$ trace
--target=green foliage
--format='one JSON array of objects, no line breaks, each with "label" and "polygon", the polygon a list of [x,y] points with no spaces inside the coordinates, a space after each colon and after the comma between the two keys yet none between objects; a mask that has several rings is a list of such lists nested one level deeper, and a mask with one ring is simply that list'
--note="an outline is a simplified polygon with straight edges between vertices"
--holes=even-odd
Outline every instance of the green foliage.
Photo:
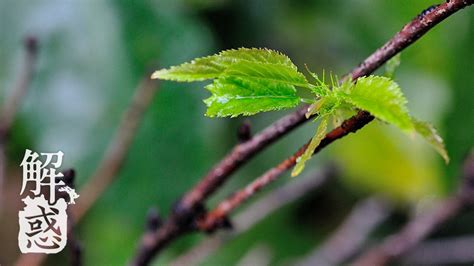
[{"label": "green foliage", "polygon": [[434,127],[429,123],[421,121],[415,120],[417,119],[412,118],[412,121],[417,132],[419,134],[429,143],[430,143],[435,150],[440,154],[447,164],[449,161],[449,157],[445,148],[443,140],[439,135]]},{"label": "green foliage", "polygon": [[[340,115],[348,110],[359,109],[367,111],[380,120],[393,125],[407,133],[417,132],[427,140],[440,154],[448,162],[448,158],[442,140],[430,124],[417,121],[410,116],[406,105],[407,101],[397,83],[390,79],[400,62],[399,58],[392,59],[387,65],[387,73],[390,77],[374,76],[362,77],[354,81],[347,77],[344,82],[339,83],[337,76],[329,74],[329,83],[325,79],[325,74],[320,78],[314,73],[307,69],[314,80],[314,84],[309,82],[288,57],[278,52],[266,49],[254,49],[241,48],[236,50],[227,50],[215,55],[196,59],[188,63],[156,71],[151,77],[168,80],[183,81],[199,81],[207,79],[214,79],[213,83],[205,87],[213,94],[204,101],[208,108],[206,115],[212,117],[235,117],[241,115],[253,115],[260,112],[296,107],[300,101],[312,103],[306,114],[307,117],[315,116],[322,119],[315,134],[303,155],[298,158],[292,176],[298,175],[304,168],[306,161],[310,159],[313,153],[325,135],[328,125],[329,117],[333,117],[335,121],[342,121]],[[300,98],[297,94],[296,86],[309,89],[316,97],[310,100]]]},{"label": "green foliage", "polygon": [[406,105],[407,102],[399,86],[392,80],[386,77],[376,76],[371,76],[367,77],[362,77],[358,79],[355,85],[350,87],[339,93],[345,101],[352,104],[360,109],[366,110],[379,119],[394,125],[404,131],[408,132],[413,130],[413,126]]},{"label": "green foliage", "polygon": [[217,116],[222,117],[235,117],[241,115],[251,115],[261,112],[294,107],[302,100],[297,96],[295,86],[306,87],[311,87],[303,74],[297,71],[297,68],[288,57],[278,52],[266,49],[253,49],[241,48],[237,50],[227,50],[215,55],[196,59],[188,63],[166,69],[159,70],[152,74],[152,78],[180,81],[198,81],[208,79],[215,79],[213,84],[206,87],[213,95],[204,101],[208,107],[206,114],[211,117]]},{"label": "green foliage", "polygon": [[215,80],[214,83],[205,87],[212,93],[212,96],[204,101],[208,107],[206,115],[212,117],[217,116],[221,117],[228,116],[234,117],[240,115],[252,115],[259,112],[295,107],[299,102],[299,98],[296,94],[295,88],[291,85],[279,82],[275,82],[265,79],[246,79],[238,77],[227,76]]},{"label": "green foliage", "polygon": [[326,117],[321,120],[321,121],[317,129],[315,134],[311,140],[303,155],[300,156],[297,160],[297,162],[291,174],[292,177],[299,175],[304,169],[306,161],[310,159],[315,150],[319,145],[321,141],[324,137],[326,133],[328,122],[328,118]]},{"label": "green foliage", "polygon": [[[180,81],[191,82],[217,78],[225,74],[226,70],[230,70],[233,74],[238,73],[247,66],[258,64],[262,65],[261,69],[265,69],[265,72],[260,74],[260,77],[270,78],[267,74],[277,75],[281,71],[280,76],[283,76],[285,80],[297,77],[294,82],[299,83],[307,84],[306,80],[302,74],[297,72],[297,68],[288,57],[278,52],[269,49],[243,48],[235,50],[227,50],[214,55],[195,59],[190,62],[182,64],[178,66],[174,66],[168,69],[163,69],[156,71],[152,74],[152,78],[157,79]],[[242,63],[234,69],[228,69],[231,67]],[[251,75],[244,70],[242,75]],[[250,71],[258,76],[259,74],[254,71]],[[275,69],[270,70],[271,66]]]}]

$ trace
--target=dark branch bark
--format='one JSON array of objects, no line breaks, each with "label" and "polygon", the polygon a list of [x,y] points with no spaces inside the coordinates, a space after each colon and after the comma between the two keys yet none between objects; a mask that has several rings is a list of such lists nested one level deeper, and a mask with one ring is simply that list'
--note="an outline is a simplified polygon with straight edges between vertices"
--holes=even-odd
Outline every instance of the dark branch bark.
[{"label": "dark branch bark", "polygon": [[[288,115],[271,125],[248,141],[238,145],[205,176],[200,182],[184,195],[169,218],[154,235],[145,234],[131,265],[146,265],[164,247],[176,237],[188,230],[202,205],[204,200],[226,181],[232,173],[245,163],[257,153],[307,120],[304,115],[307,107],[305,106],[292,114]],[[393,56],[417,40],[431,28],[460,9],[473,4],[474,0],[451,0],[437,6],[429,12],[424,12],[409,23],[388,42],[365,60],[348,75],[354,79],[371,73]],[[268,183],[293,165],[296,158],[291,158],[266,173],[259,182]],[[360,112],[357,116],[362,120],[352,118],[351,123],[357,124],[359,129],[374,118],[365,112]],[[235,196],[232,209],[247,197]],[[323,147],[336,139],[327,138],[320,146]],[[341,127],[329,134],[344,136],[337,131],[345,131]],[[250,186],[257,189],[261,186],[254,182]],[[222,216],[216,212],[217,216]]]},{"label": "dark branch bark", "polygon": [[206,239],[191,249],[177,258],[169,264],[173,266],[188,265],[196,265],[217,250],[219,246],[225,243],[241,233],[246,231],[269,215],[275,211],[288,204],[295,201],[308,193],[313,192],[318,188],[323,185],[329,180],[337,176],[339,171],[336,166],[330,165],[324,167],[315,173],[311,173],[309,177],[302,177],[279,188],[269,193],[235,216],[232,220],[233,230],[224,235],[215,235]]},{"label": "dark branch bark", "polygon": [[391,260],[399,257],[414,247],[434,231],[447,221],[455,216],[465,207],[474,203],[474,153],[473,151],[464,163],[464,169],[462,179],[462,184],[459,193],[443,201],[432,209],[415,217],[409,222],[398,232],[391,236],[387,237],[385,241],[369,250],[355,261],[352,265],[385,265]]},{"label": "dark branch bark", "polygon": [[[75,231],[75,227],[76,223],[74,217],[71,213],[70,209],[67,210],[68,217],[68,221],[67,244],[69,248],[70,252],[70,266],[79,266],[83,265],[83,247],[81,242],[76,238]],[[74,169],[70,169],[63,172],[63,180],[67,186],[72,187],[70,188],[75,188],[75,179],[76,175]],[[67,192],[64,196],[68,197]]]},{"label": "dark branch bark", "polygon": [[[200,230],[211,232],[220,227],[225,222],[227,217],[230,213],[232,211],[243,203],[257,192],[278,178],[283,173],[294,166],[298,157],[299,157],[304,153],[309,142],[303,146],[294,154],[256,179],[244,188],[236,192],[228,198],[220,203],[217,207],[202,218],[197,221],[197,225]],[[344,121],[342,125],[334,129],[329,133],[325,137],[315,151],[314,154],[318,152],[334,141],[343,137],[350,133],[355,132],[374,119],[368,112],[361,111],[356,115],[349,119]]]}]

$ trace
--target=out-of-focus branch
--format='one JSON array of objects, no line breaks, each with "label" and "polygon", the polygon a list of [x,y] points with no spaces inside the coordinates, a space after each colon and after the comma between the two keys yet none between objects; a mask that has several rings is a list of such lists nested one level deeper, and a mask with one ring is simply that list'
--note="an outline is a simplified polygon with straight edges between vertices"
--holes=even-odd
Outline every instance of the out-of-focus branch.
[{"label": "out-of-focus branch", "polygon": [[38,40],[34,37],[27,37],[24,41],[25,58],[17,80],[14,85],[10,93],[11,93],[6,100],[0,115],[0,212],[3,205],[2,197],[3,199],[3,183],[5,182],[7,161],[6,154],[6,146],[12,125],[16,114],[21,104],[21,102],[25,95],[33,77],[38,53]]},{"label": "out-of-focus branch", "polygon": [[[70,209],[67,209],[68,219],[67,245],[70,250],[70,266],[79,266],[83,265],[83,248],[81,242],[76,238],[75,233],[75,223],[70,211]],[[75,176],[76,178],[75,170],[71,169],[63,171],[63,176],[62,180],[66,183],[64,184],[71,188],[75,188]],[[70,197],[66,192],[66,195],[61,195],[60,191],[60,196],[65,197]]]},{"label": "out-of-focus branch", "polygon": [[113,182],[124,163],[128,152],[139,125],[147,108],[151,102],[157,90],[157,84],[156,80],[152,80],[147,76],[142,80],[137,89],[131,103],[123,116],[115,137],[109,145],[105,155],[98,167],[81,190],[80,194],[82,199],[78,204],[73,207],[72,212],[76,220],[80,220],[83,216],[97,200],[108,186]]},{"label": "out-of-focus branch", "polygon": [[215,235],[208,238],[192,248],[184,254],[175,259],[170,265],[178,266],[185,265],[197,265],[204,259],[214,252],[223,244],[233,237],[246,231],[272,213],[289,203],[293,202],[324,184],[328,180],[336,176],[338,171],[335,166],[330,165],[323,168],[317,172],[289,183],[284,186],[269,193],[238,214],[233,219],[233,229],[230,234],[222,235]]},{"label": "out-of-focus branch", "polygon": [[398,232],[388,237],[380,244],[370,249],[356,260],[353,265],[358,265],[362,266],[369,265],[385,265],[391,260],[399,257],[414,247],[447,221],[457,215],[465,206],[474,204],[474,152],[472,152],[465,161],[463,174],[462,183],[459,193],[442,201],[432,209],[416,216],[410,221]]},{"label": "out-of-focus branch", "polygon": [[434,265],[463,264],[474,263],[474,254],[473,250],[474,246],[474,235],[470,235],[461,237],[442,239],[438,239],[424,242],[420,244],[412,250],[407,252],[401,260],[401,265]]},{"label": "out-of-focus branch", "polygon": [[[80,192],[80,200],[77,201],[77,205],[73,205],[69,215],[77,224],[84,215],[93,205],[106,189],[115,179],[124,163],[129,149],[132,143],[134,136],[146,110],[151,102],[157,90],[157,84],[156,80],[152,80],[146,75],[140,83],[137,88],[131,103],[128,107],[123,116],[114,138],[111,142],[102,160],[96,170],[88,180]],[[15,265],[24,266],[40,265],[47,255],[34,252],[27,254],[22,254],[17,261]]]},{"label": "out-of-focus branch", "polygon": [[[188,231],[200,209],[205,199],[223,184],[229,177],[236,170],[259,152],[281,137],[285,135],[307,120],[304,115],[307,111],[305,106],[294,113],[284,117],[265,129],[248,141],[238,145],[227,155],[195,186],[183,196],[176,206],[168,219],[153,236],[144,236],[131,263],[133,265],[147,265],[156,254],[175,238],[183,233]],[[450,0],[433,8],[428,12],[424,12],[409,23],[388,42],[376,51],[348,75],[354,79],[371,73],[385,62],[421,37],[430,29],[459,10],[474,3],[474,0]],[[285,169],[274,168],[267,181],[285,171],[292,163],[288,162],[280,167]],[[363,112],[357,115],[366,118],[371,116]],[[373,118],[364,122],[369,123]]]},{"label": "out-of-focus branch", "polygon": [[319,247],[295,265],[308,266],[317,265],[319,266],[340,265],[356,253],[362,246],[374,229],[380,224],[389,216],[390,210],[387,204],[379,198],[373,197],[358,202],[349,215],[336,231]]}]

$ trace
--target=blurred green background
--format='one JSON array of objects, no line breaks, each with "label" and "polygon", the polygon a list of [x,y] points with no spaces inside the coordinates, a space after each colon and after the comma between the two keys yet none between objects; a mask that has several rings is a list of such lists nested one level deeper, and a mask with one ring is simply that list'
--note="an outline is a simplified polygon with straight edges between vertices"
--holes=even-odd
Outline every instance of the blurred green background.
[{"label": "blurred green background", "polygon": [[[78,174],[77,185],[79,189],[98,164],[139,81],[150,68],[165,67],[230,48],[247,47],[267,47],[286,53],[301,69],[306,64],[317,73],[330,70],[340,75],[348,72],[422,10],[437,2],[417,0],[384,1],[274,0],[196,0],[116,1],[2,0],[0,4],[0,99],[4,101],[16,79],[23,54],[21,40],[28,35],[37,36],[40,46],[36,75],[16,119],[8,148],[10,183],[20,182],[19,166],[25,147],[42,152],[61,150],[65,153],[64,167],[74,167]],[[337,180],[274,213],[258,225],[229,242],[204,261],[202,265],[234,265],[254,247],[265,246],[271,255],[271,265],[282,265],[307,253],[336,227],[356,201],[372,193],[380,194],[393,201],[398,209],[381,230],[379,237],[398,228],[411,210],[431,200],[448,195],[456,189],[460,163],[474,143],[474,52],[474,12],[472,8],[460,12],[432,30],[418,42],[404,51],[395,78],[406,94],[413,115],[436,125],[445,140],[451,161],[448,165],[420,138],[410,138],[389,126],[375,123],[328,148],[309,163],[306,174],[330,161],[338,163],[343,173]],[[75,230],[84,247],[85,265],[122,265],[131,258],[143,229],[147,210],[155,205],[165,216],[175,200],[195,183],[237,142],[236,131],[244,119],[211,119],[204,117],[205,107],[202,101],[208,94],[199,83],[181,84],[163,81],[139,129],[123,169],[117,179]],[[211,201],[211,205],[292,153],[312,135],[315,125],[307,123],[259,155],[235,175]],[[0,263],[8,266],[18,257],[16,211],[5,212],[2,217]],[[163,265],[204,237],[200,233],[179,239],[154,262]],[[441,233],[445,235],[474,233],[474,214],[468,213],[451,222]],[[286,113],[272,112],[249,118],[255,133]],[[63,265],[69,255],[67,250],[48,258],[47,265]],[[292,181],[287,173],[272,189]]]}]

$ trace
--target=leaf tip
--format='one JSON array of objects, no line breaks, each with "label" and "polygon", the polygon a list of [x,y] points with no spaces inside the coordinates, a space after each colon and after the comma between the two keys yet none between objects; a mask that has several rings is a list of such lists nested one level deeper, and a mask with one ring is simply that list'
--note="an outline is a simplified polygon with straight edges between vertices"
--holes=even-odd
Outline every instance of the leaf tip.
[{"label": "leaf tip", "polygon": [[158,71],[153,72],[150,78],[153,79],[158,79],[160,78],[161,70],[156,70]]},{"label": "leaf tip", "polygon": [[291,173],[291,177],[295,177],[299,175],[304,169],[304,161],[303,163],[299,163],[299,162],[301,159],[301,157],[298,157],[297,162],[298,162],[296,166],[293,167],[295,168],[293,168]]}]

